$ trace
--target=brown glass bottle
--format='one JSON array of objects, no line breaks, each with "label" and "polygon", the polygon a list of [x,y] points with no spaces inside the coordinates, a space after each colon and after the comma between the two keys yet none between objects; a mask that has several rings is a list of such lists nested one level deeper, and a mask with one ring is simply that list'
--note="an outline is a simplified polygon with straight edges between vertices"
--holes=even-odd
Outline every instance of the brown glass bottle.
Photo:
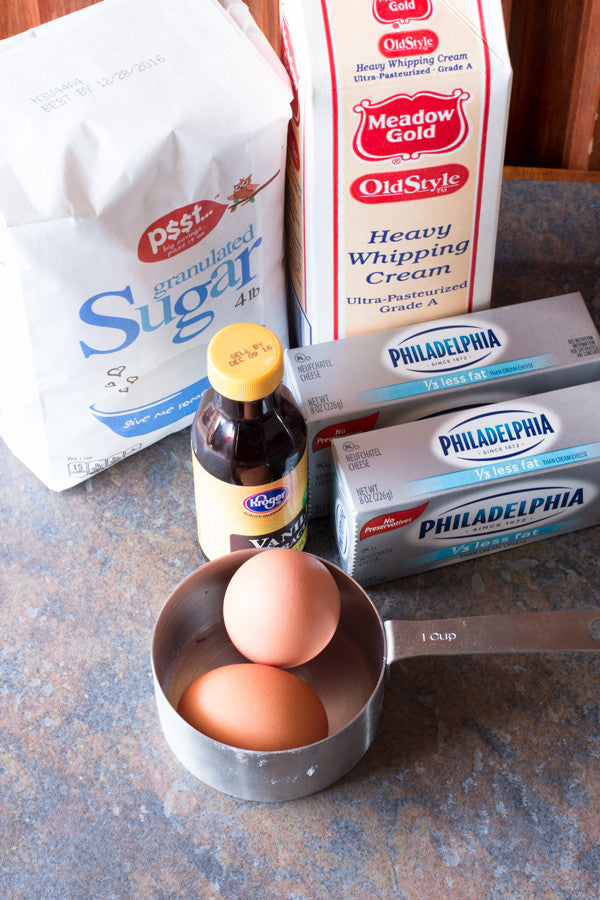
[{"label": "brown glass bottle", "polygon": [[215,336],[208,349],[208,373],[211,386],[203,396],[192,427],[192,440],[199,541],[209,559],[237,549],[274,547],[303,547],[306,539],[306,424],[288,389],[282,385],[283,355],[279,340],[266,328],[244,323],[230,326]]},{"label": "brown glass bottle", "polygon": [[260,401],[245,402],[232,400],[209,388],[204,395],[195,418],[192,430],[192,446],[195,456],[203,467],[221,481],[239,485],[260,485],[282,478],[299,464],[306,446],[306,424],[288,389],[283,386]]}]

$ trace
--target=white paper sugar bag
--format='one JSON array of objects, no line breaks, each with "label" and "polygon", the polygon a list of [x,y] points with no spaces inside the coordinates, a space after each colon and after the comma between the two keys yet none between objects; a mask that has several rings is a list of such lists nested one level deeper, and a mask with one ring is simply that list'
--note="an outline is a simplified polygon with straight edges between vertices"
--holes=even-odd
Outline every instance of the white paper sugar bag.
[{"label": "white paper sugar bag", "polygon": [[107,0],[0,44],[0,82],[11,89],[0,93],[0,300],[3,324],[0,333],[0,433],[10,448],[52,489],[63,490],[190,423],[206,383],[206,346],[216,330],[239,319],[267,324],[287,345],[288,333],[283,270],[283,197],[286,139],[291,97],[287,76],[264,39],[255,40],[256,28],[246,8],[235,0],[160,0]]}]

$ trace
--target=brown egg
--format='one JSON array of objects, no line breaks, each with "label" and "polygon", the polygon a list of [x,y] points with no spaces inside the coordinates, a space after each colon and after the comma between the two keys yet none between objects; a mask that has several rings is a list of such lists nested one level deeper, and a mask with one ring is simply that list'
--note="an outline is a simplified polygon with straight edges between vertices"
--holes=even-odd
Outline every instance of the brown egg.
[{"label": "brown egg", "polygon": [[314,556],[299,550],[279,548],[260,552],[241,565],[229,582],[224,599],[223,613],[225,625],[230,638],[241,653],[254,662],[286,668],[301,665],[316,656],[330,641],[337,627],[340,616],[340,594],[334,578],[325,565]]},{"label": "brown egg", "polygon": [[327,715],[322,702],[312,688],[295,675],[282,669],[251,663],[243,663],[220,667],[209,671],[192,682],[182,694],[176,711],[191,725],[213,739],[242,749],[264,751],[284,750],[304,746],[325,738],[328,733]]}]

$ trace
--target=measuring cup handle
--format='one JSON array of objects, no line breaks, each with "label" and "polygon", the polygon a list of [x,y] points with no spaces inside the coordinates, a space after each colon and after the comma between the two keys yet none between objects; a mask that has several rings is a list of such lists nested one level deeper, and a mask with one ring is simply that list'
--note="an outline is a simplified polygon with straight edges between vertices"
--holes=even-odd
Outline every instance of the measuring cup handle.
[{"label": "measuring cup handle", "polygon": [[[600,650],[600,608],[583,610],[547,611],[490,615],[450,619],[414,621],[392,620],[384,622],[387,641],[387,663],[415,656],[529,652],[586,651]],[[591,626],[596,620],[596,629],[592,633]]]}]

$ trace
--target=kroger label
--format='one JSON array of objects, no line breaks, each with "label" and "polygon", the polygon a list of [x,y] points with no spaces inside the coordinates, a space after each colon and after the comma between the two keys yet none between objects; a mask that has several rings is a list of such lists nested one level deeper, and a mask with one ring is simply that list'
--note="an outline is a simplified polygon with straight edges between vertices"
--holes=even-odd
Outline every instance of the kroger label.
[{"label": "kroger label", "polygon": [[255,514],[262,515],[273,512],[283,506],[287,499],[289,492],[287,488],[275,488],[261,491],[247,497],[243,501],[243,507],[249,512]]}]

